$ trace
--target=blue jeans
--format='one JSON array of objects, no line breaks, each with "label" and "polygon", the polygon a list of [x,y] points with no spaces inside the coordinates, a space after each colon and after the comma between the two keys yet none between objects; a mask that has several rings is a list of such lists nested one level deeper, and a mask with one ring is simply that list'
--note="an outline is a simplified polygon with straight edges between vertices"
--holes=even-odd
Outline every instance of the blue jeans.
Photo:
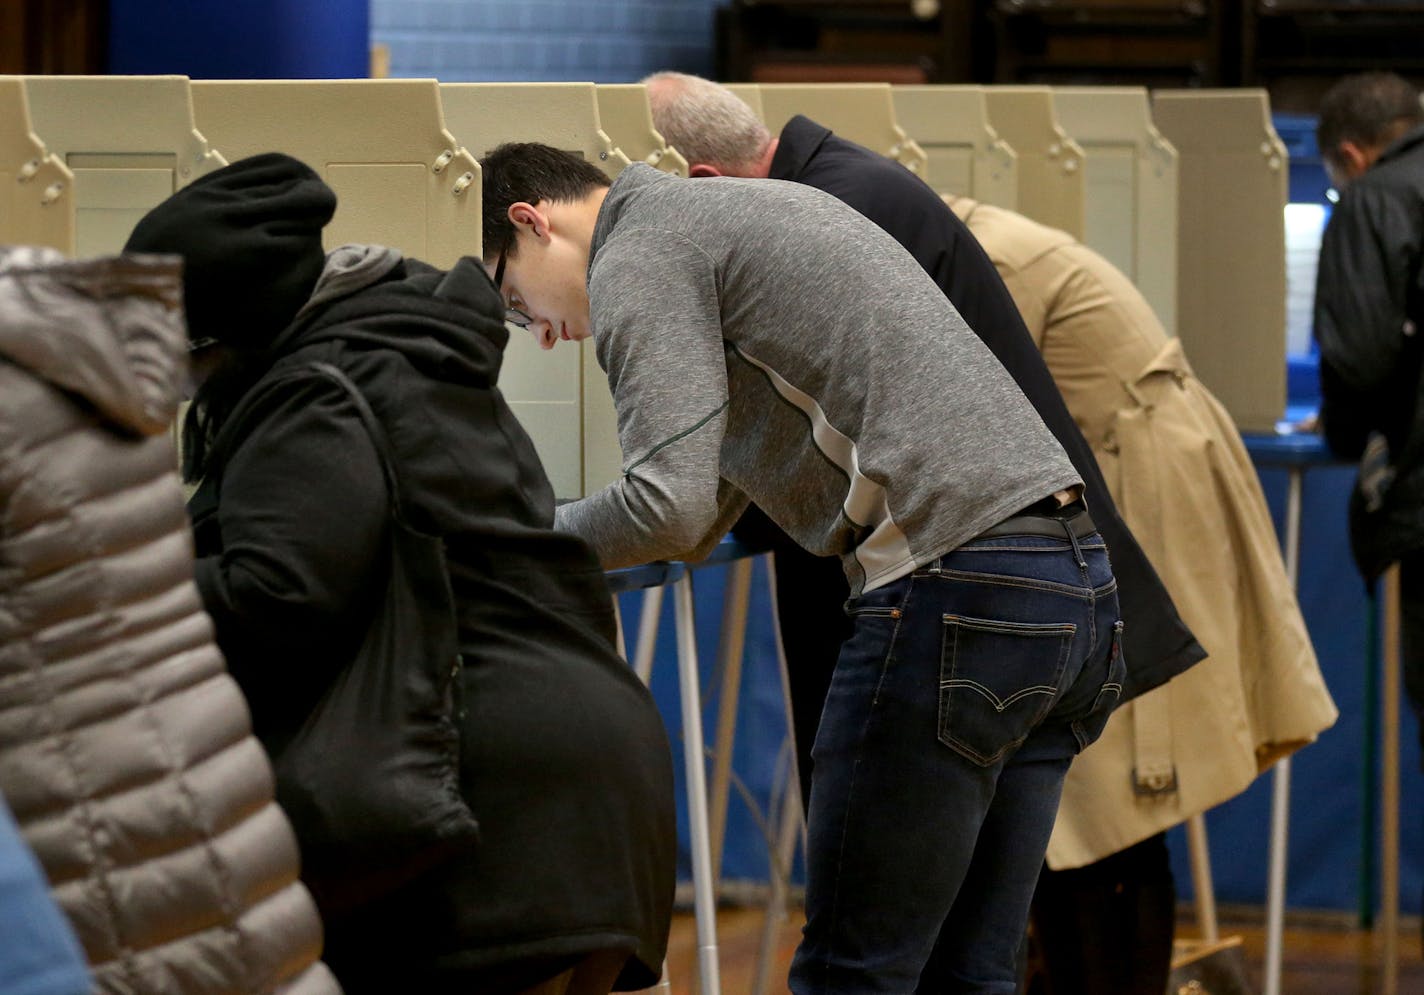
[{"label": "blue jeans", "polygon": [[1069,762],[1096,738],[1119,700],[1124,670],[1116,589],[1105,546],[1096,532],[1080,540],[1065,530],[1062,538],[1017,535],[972,541],[910,575],[847,603],[855,627],[839,657],[815,745],[808,837],[807,926],[791,967],[790,986],[796,995],[831,993],[1015,993],[1018,952]]}]

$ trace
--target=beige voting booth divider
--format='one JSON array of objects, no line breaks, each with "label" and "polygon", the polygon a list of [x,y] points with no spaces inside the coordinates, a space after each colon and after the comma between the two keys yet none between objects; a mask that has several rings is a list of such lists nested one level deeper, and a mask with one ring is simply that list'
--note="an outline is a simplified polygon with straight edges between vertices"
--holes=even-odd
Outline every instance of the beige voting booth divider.
[{"label": "beige voting booth divider", "polygon": [[1086,187],[1083,168],[1083,151],[1061,127],[1056,116],[1052,92],[1047,86],[991,86],[984,90],[991,125],[1017,156],[1018,192],[1015,210],[1039,222],[1065,231],[1082,240],[1084,233],[1084,204]]},{"label": "beige voting booth divider", "polygon": [[28,76],[23,79],[34,134],[72,171],[74,183],[74,255],[86,256],[119,252],[135,224],[150,209],[195,178],[225,165],[223,157],[215,152],[195,126],[187,77],[179,76]]},{"label": "beige voting booth divider", "polygon": [[663,171],[682,176],[687,176],[689,165],[681,153],[668,144],[654,126],[646,85],[638,83],[626,84],[598,84],[595,89],[601,124],[612,139],[631,161],[647,163]]},{"label": "beige voting booth divider", "polygon": [[0,244],[47,246],[68,253],[73,253],[75,237],[75,219],[73,175],[58,157],[48,152],[33,130],[23,80],[18,77],[0,77],[0,187]]},{"label": "beige voting booth divider", "polygon": [[478,167],[445,127],[435,80],[331,80],[193,81],[192,92],[198,126],[224,157],[234,160],[269,151],[283,151],[309,164],[338,194],[338,210],[323,234],[327,248],[349,243],[382,244],[440,267],[449,267],[462,256],[479,254],[481,222]]},{"label": "beige voting booth divider", "polygon": [[1243,431],[1272,432],[1285,407],[1285,256],[1284,223],[1288,175],[1286,150],[1271,126],[1267,93],[1257,89],[1156,91],[1152,114],[1161,133],[1177,148],[1179,177],[1178,306],[1176,330],[1200,379],[1220,399]]},{"label": "beige voting booth divider", "polygon": [[923,149],[927,157],[926,182],[941,195],[969,196],[982,202],[1013,209],[1018,199],[1016,154],[990,124],[983,88],[978,86],[904,85],[891,88],[896,120],[909,136]]},{"label": "beige voting booth divider", "polygon": [[1137,87],[1061,87],[1053,90],[1056,115],[1062,127],[1083,151],[1085,188],[1083,242],[1103,255],[1133,280],[1170,333],[1176,323],[1177,233],[1177,152],[1153,125],[1147,90]]},{"label": "beige voting booth divider", "polygon": [[774,135],[796,114],[802,114],[830,129],[838,135],[886,155],[923,177],[928,169],[926,153],[897,123],[889,84],[880,83],[792,84],[759,84],[762,118]]},{"label": "beige voting booth divider", "polygon": [[[528,332],[512,329],[500,377],[500,388],[533,441],[559,498],[581,497],[618,478],[622,471],[622,453],[617,441],[616,418],[605,374],[597,364],[591,340],[576,348],[565,343],[546,353],[539,349]],[[581,155],[613,177],[629,164],[628,158],[603,129],[594,83],[441,83],[440,95],[451,130],[478,158],[501,143],[512,141],[539,142]]]}]

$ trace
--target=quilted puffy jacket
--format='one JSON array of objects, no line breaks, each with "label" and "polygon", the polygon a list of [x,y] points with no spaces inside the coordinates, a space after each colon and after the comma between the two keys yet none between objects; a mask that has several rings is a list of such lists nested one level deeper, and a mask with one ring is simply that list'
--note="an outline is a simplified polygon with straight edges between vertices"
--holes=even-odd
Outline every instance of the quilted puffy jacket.
[{"label": "quilted puffy jacket", "polygon": [[122,257],[70,263],[48,250],[0,249],[0,787],[84,948],[99,992],[156,995],[219,995],[274,992],[315,995],[340,991],[319,957],[322,931],[311,899],[297,879],[297,849],[289,825],[274,801],[270,764],[251,733],[245,701],[226,671],[193,581],[192,545],[169,427],[186,365],[177,261],[162,257]]}]

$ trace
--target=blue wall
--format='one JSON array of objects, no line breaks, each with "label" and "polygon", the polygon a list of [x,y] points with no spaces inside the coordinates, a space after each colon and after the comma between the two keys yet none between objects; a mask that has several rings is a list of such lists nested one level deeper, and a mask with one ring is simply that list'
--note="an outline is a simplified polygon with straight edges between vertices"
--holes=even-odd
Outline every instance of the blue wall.
[{"label": "blue wall", "polygon": [[156,3],[151,0],[110,0],[109,72],[117,74],[181,74],[196,78],[362,78],[369,74],[370,30],[368,0],[247,0],[241,4],[226,0],[189,0],[183,3]]},{"label": "blue wall", "polygon": [[370,0],[372,41],[390,46],[391,76],[435,77],[445,81],[558,81],[631,82],[662,68],[708,75],[712,72],[714,10],[726,0],[403,0]]}]

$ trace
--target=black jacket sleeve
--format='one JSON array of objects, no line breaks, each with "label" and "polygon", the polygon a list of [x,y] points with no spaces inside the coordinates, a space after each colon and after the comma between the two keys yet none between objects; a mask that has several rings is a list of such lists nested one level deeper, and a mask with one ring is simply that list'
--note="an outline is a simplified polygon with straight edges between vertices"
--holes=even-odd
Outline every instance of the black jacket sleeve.
[{"label": "black jacket sleeve", "polygon": [[303,648],[350,644],[349,632],[364,630],[359,620],[379,592],[372,581],[382,578],[381,554],[388,512],[388,498],[375,448],[350,400],[335,383],[313,376],[275,388],[252,414],[252,429],[221,467],[221,484],[216,513],[222,551],[198,558],[195,570],[199,589],[235,676],[267,659],[290,659]]},{"label": "black jacket sleeve", "polygon": [[1330,448],[1338,457],[1358,459],[1372,429],[1393,434],[1388,412],[1380,401],[1399,396],[1397,381],[1413,328],[1408,323],[1408,306],[1421,255],[1421,233],[1408,204],[1401,201],[1393,188],[1358,184],[1349,189],[1335,209],[1321,241],[1314,312],[1314,331],[1321,353],[1322,426]]}]

